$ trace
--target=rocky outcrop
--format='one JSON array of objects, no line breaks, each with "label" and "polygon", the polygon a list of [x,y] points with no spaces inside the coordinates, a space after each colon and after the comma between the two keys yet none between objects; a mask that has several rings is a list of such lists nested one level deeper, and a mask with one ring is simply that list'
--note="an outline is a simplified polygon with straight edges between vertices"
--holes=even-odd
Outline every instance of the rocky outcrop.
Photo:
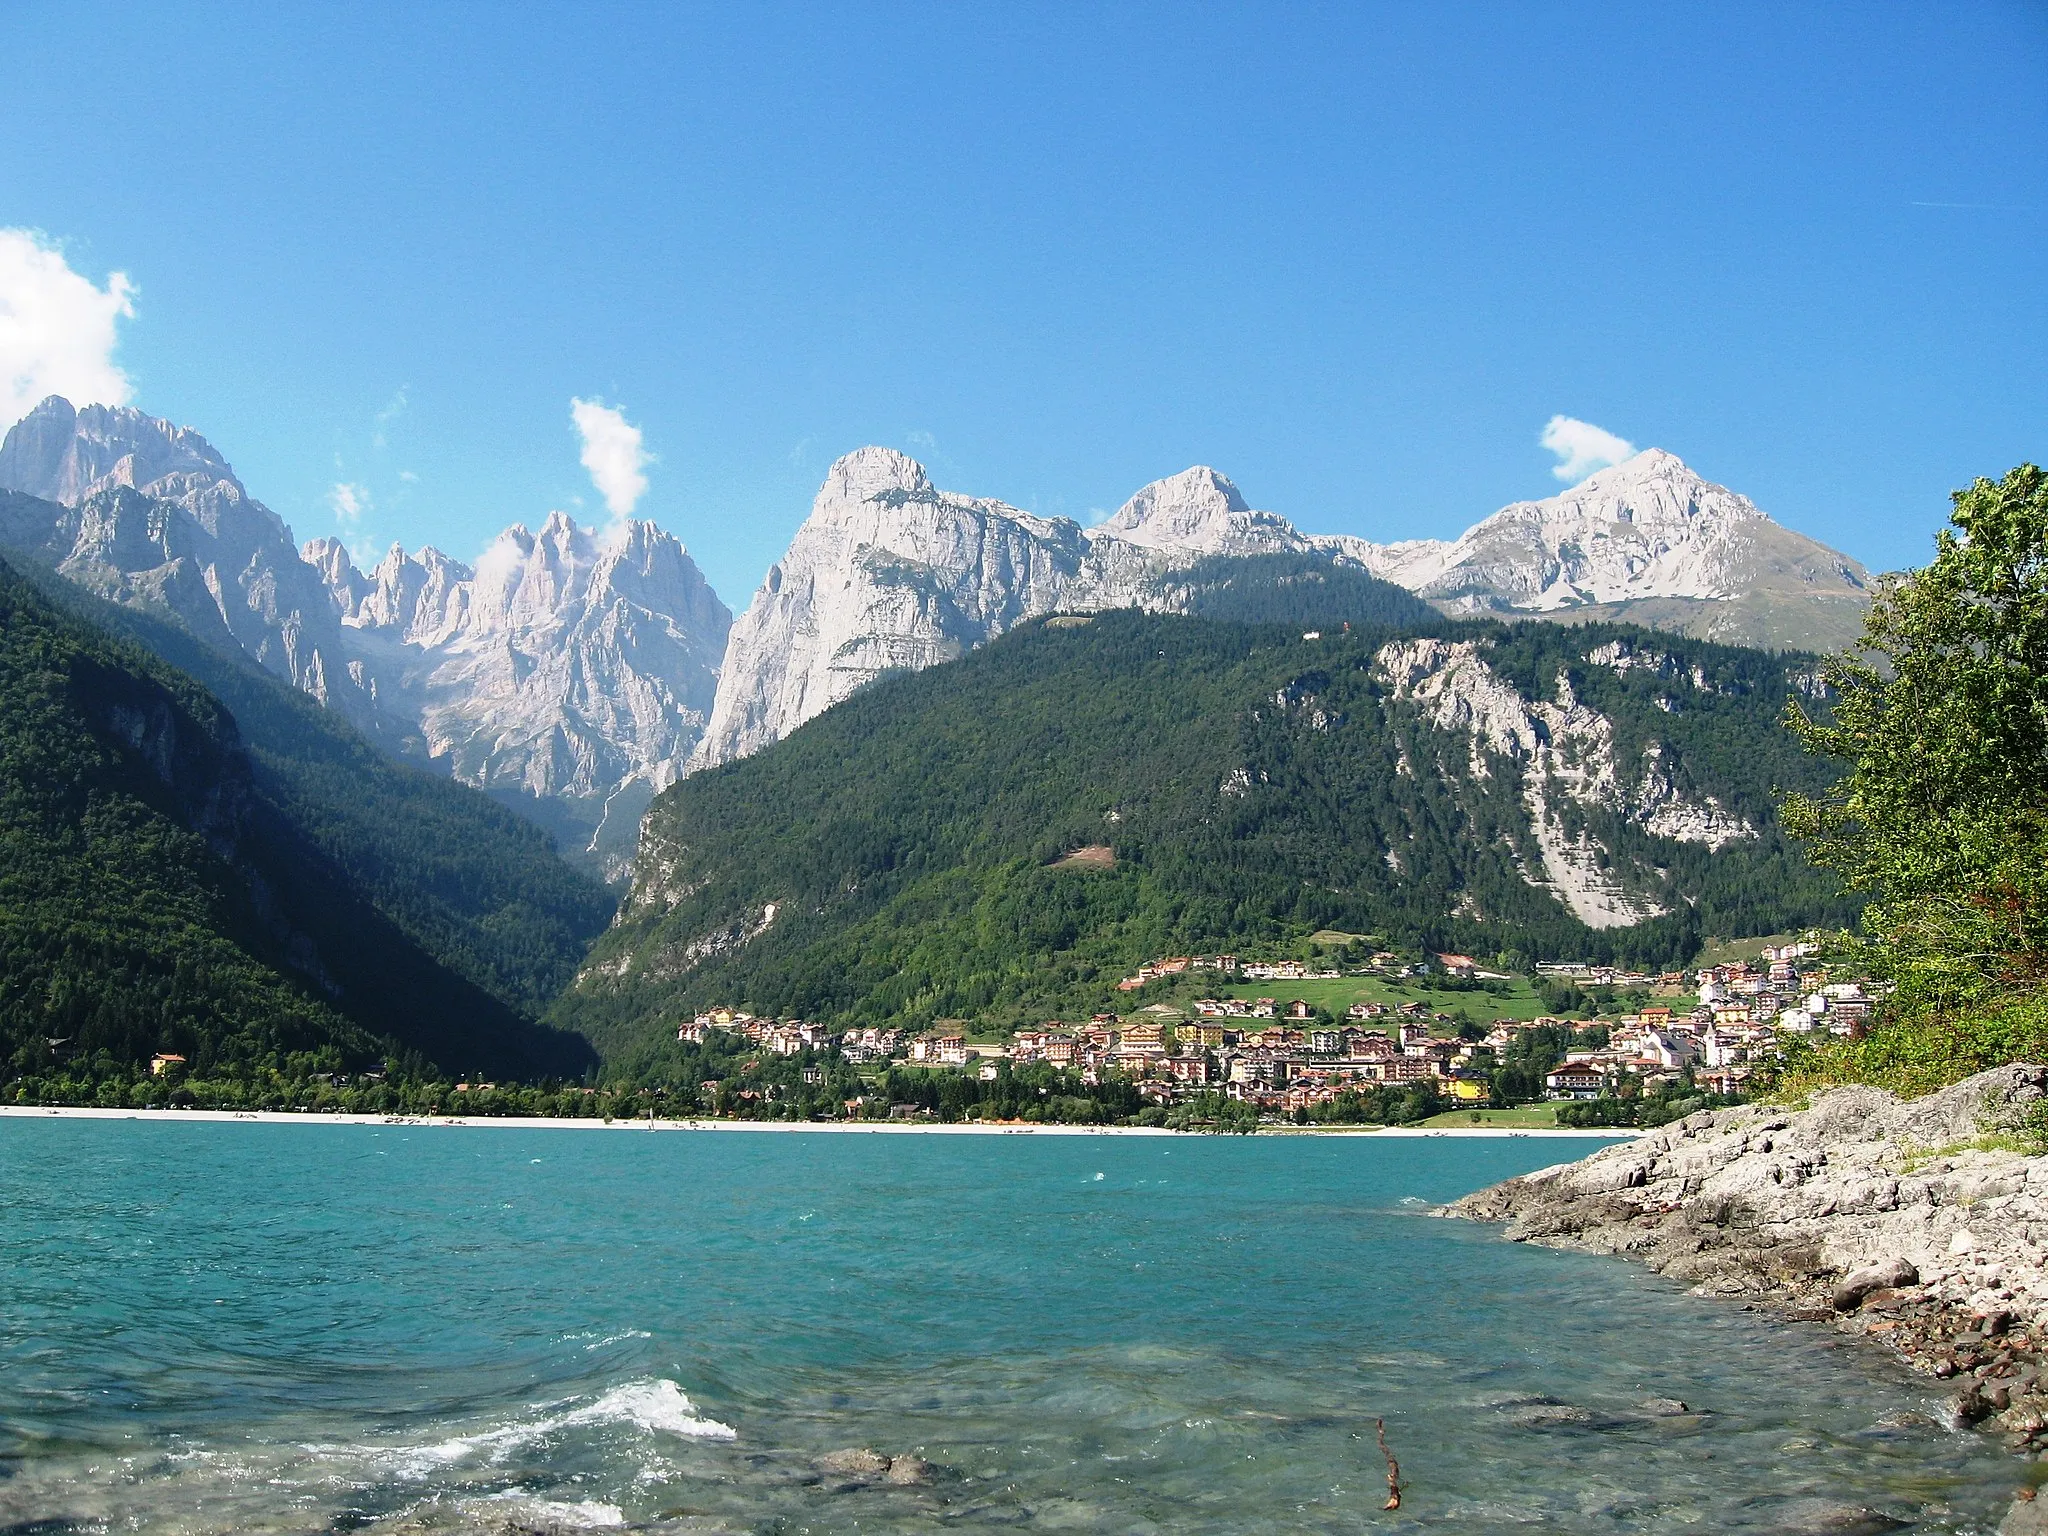
[{"label": "rocky outcrop", "polygon": [[11,429],[0,447],[0,488],[21,493],[0,521],[0,541],[35,554],[81,584],[114,601],[169,610],[202,638],[249,654],[269,669],[375,731],[386,727],[360,673],[351,673],[337,620],[319,576],[300,559],[284,521],[248,493],[222,456],[197,433],[127,407],[88,406],[80,410],[53,396]]},{"label": "rocky outcrop", "polygon": [[652,796],[680,775],[710,716],[732,617],[679,542],[647,522],[598,534],[555,512],[537,533],[517,526],[500,535],[472,570],[429,547],[411,555],[396,545],[368,576],[358,571],[335,540],[313,541],[304,556],[321,574],[350,651],[385,707],[417,722],[427,753],[465,783],[550,803],[592,851],[619,868],[630,859],[639,816]]},{"label": "rocky outcrop", "polygon": [[1508,1238],[1631,1258],[1704,1294],[1762,1303],[1883,1341],[1917,1369],[1955,1384],[1949,1407],[1958,1422],[1986,1421],[2019,1447],[2048,1444],[2048,1394],[2041,1385],[2048,1339],[2048,1157],[2029,1155],[2024,1135],[2048,1099],[2048,1067],[2017,1065],[1986,1072],[1925,1098],[1904,1102],[1880,1090],[1852,1086],[1823,1092],[1801,1111],[1760,1105],[1700,1113],[1572,1164],[1544,1169],[1459,1200],[1443,1214],[1505,1224]]},{"label": "rocky outcrop", "polygon": [[1455,613],[1517,612],[1550,615],[1654,599],[1725,603],[1765,593],[1834,605],[1855,620],[1868,596],[1869,575],[1858,563],[1774,522],[1746,498],[1703,479],[1674,455],[1652,448],[1597,473],[1556,497],[1510,505],[1471,528],[1455,542],[1413,541],[1393,546],[1345,545],[1370,569]]},{"label": "rocky outcrop", "polygon": [[1586,826],[1569,822],[1563,812],[1570,805],[1615,811],[1654,835],[1719,848],[1757,835],[1756,831],[1710,798],[1688,799],[1677,787],[1661,746],[1653,742],[1633,765],[1617,760],[1613,721],[1576,699],[1568,675],[1559,672],[1552,699],[1529,700],[1488,665],[1477,642],[1418,639],[1387,643],[1376,655],[1375,670],[1397,700],[1416,703],[1429,725],[1466,738],[1469,778],[1482,785],[1494,780],[1494,760],[1505,759],[1520,776],[1520,792],[1541,856],[1541,869],[1521,870],[1530,885],[1550,891],[1590,928],[1621,928],[1660,914],[1663,908],[1625,886],[1609,853]]}]

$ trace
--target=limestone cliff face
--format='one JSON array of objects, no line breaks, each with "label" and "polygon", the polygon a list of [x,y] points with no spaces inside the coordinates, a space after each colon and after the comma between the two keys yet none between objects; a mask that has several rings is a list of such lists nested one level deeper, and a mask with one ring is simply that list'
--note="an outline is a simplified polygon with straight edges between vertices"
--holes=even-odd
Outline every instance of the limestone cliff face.
[{"label": "limestone cliff face", "polygon": [[[1001,503],[934,489],[923,467],[893,450],[866,447],[834,464],[807,520],[736,626],[716,708],[692,767],[706,767],[759,750],[880,675],[951,659],[1024,618],[1054,611],[1135,607],[1174,612],[1174,574],[1212,556],[1306,555],[1361,569],[1409,589],[1449,614],[1522,613],[1559,619],[1622,618],[1738,643],[1836,646],[1854,637],[1867,596],[1867,575],[1858,564],[1774,523],[1746,499],[1702,479],[1671,454],[1651,449],[1551,499],[1513,505],[1482,521],[1458,540],[1377,544],[1350,536],[1306,536],[1283,517],[1251,508],[1228,477],[1201,465],[1145,486],[1098,528],[1036,517]],[[1708,817],[1707,839],[1735,835]]]},{"label": "limestone cliff face", "polygon": [[[1568,674],[1558,672],[1551,697],[1530,700],[1489,666],[1475,642],[1419,639],[1388,643],[1377,655],[1374,673],[1389,686],[1393,699],[1416,702],[1432,727],[1465,737],[1470,779],[1484,785],[1494,780],[1492,759],[1507,759],[1520,772],[1520,792],[1541,856],[1541,868],[1521,870],[1530,885],[1550,891],[1590,928],[1628,927],[1665,910],[1625,887],[1609,854],[1589,830],[1562,814],[1570,804],[1615,810],[1650,834],[1716,849],[1758,836],[1757,829],[1727,811],[1710,796],[1688,796],[1674,780],[1661,745],[1652,742],[1635,763],[1619,758],[1613,721],[1576,698]],[[1595,648],[1594,659],[1617,648]]]},{"label": "limestone cliff face", "polygon": [[1039,518],[1003,503],[936,490],[921,465],[893,450],[870,447],[835,462],[787,553],[771,570],[733,630],[717,700],[695,762],[700,768],[744,756],[779,738],[872,680],[894,670],[915,670],[962,655],[1020,620],[1056,609],[1089,555],[1088,541],[1076,523]]},{"label": "limestone cliff face", "polygon": [[301,561],[283,520],[248,493],[224,459],[197,433],[126,407],[88,406],[80,410],[53,396],[15,426],[0,446],[0,486],[41,502],[14,501],[0,535],[54,563],[65,575],[116,601],[167,607],[202,637],[246,651],[263,665],[374,730],[382,727],[370,691],[350,672],[337,621],[318,573]]},{"label": "limestone cliff face", "polygon": [[321,538],[298,550],[281,518],[249,495],[227,462],[200,434],[127,408],[83,407],[52,397],[10,431],[0,453],[0,504],[0,542],[30,551],[112,600],[168,609],[204,640],[246,653],[369,729],[393,749],[427,757],[477,787],[529,797],[559,832],[625,859],[644,803],[681,772],[710,714],[731,617],[678,541],[643,522],[600,536],[557,513],[538,532],[509,528],[472,569],[430,548],[411,555],[395,546],[372,572],[359,571],[338,539]]},{"label": "limestone cliff face", "polygon": [[428,753],[466,783],[558,803],[599,850],[630,853],[632,832],[648,798],[679,776],[710,715],[732,618],[678,541],[645,521],[597,534],[557,512],[536,533],[518,525],[501,534],[472,570],[428,547],[411,556],[395,545],[371,574],[361,574],[334,540],[309,543],[305,558],[321,572],[347,642],[386,706],[418,722]]},{"label": "limestone cliff face", "polygon": [[736,624],[716,707],[693,766],[703,768],[744,756],[780,738],[876,677],[952,659],[1029,618],[1059,610],[1092,611],[1121,607],[1170,610],[1174,596],[1159,578],[1208,556],[1306,551],[1311,545],[1282,518],[1250,509],[1228,478],[1201,466],[1146,486],[1099,528],[1085,530],[1067,518],[1040,518],[1000,502],[934,489],[922,465],[892,450],[870,446],[835,463],[805,523]]},{"label": "limestone cliff face", "polygon": [[[1705,480],[1669,452],[1650,448],[1554,497],[1510,505],[1476,525],[1455,541],[1412,541],[1382,546],[1345,538],[1325,542],[1451,613],[1527,613],[1553,617],[1621,617],[1744,644],[1800,644],[1854,638],[1868,594],[1870,575],[1860,564],[1776,523],[1743,496]],[[1769,630],[1774,614],[1784,634]]]}]

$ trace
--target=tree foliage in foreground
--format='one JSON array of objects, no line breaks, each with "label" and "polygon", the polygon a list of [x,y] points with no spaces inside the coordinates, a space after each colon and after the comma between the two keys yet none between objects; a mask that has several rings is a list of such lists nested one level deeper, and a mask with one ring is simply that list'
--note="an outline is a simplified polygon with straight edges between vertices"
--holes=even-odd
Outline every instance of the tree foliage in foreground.
[{"label": "tree foliage in foreground", "polygon": [[1788,799],[1785,823],[1850,890],[1870,896],[1855,955],[1898,988],[1886,1023],[1865,1040],[1821,1048],[1816,1059],[1793,1062],[1793,1081],[1842,1075],[1921,1091],[2000,1062],[2048,1054],[2048,474],[2031,463],[1955,494],[1950,527],[1938,533],[1935,560],[1882,589],[1870,610],[1860,651],[1830,660],[1824,671],[1838,697],[1830,719],[1818,721],[1795,707],[1788,720],[1809,751],[1846,762],[1847,769],[1827,793]]}]

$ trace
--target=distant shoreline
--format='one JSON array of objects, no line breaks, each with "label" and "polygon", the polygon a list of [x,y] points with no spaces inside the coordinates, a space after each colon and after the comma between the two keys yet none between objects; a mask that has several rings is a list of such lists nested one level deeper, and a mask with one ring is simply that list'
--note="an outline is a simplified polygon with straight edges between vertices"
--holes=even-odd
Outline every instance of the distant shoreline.
[{"label": "distant shoreline", "polygon": [[[423,1116],[301,1113],[269,1111],[173,1110],[46,1106],[0,1106],[0,1118],[55,1118],[156,1121],[440,1128],[489,1128],[655,1132],[768,1132],[853,1134],[1124,1136],[1174,1137],[1209,1134],[1143,1126],[872,1122],[797,1122],[708,1119],[670,1120],[487,1116]],[[1325,1129],[1276,1127],[1261,1134],[1303,1137],[1471,1138],[1624,1139],[1644,1134],[1634,1129],[1349,1127]]]}]

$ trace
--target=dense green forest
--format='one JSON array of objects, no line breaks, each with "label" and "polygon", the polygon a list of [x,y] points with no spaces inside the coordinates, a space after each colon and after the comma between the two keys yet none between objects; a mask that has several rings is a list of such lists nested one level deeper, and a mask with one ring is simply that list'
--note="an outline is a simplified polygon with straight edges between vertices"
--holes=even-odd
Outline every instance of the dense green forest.
[{"label": "dense green forest", "polygon": [[1302,629],[1340,629],[1347,624],[1421,630],[1437,627],[1441,618],[1431,606],[1404,589],[1353,567],[1335,565],[1326,557],[1309,554],[1272,554],[1251,556],[1213,556],[1154,581],[1147,606],[1165,607],[1197,617],[1232,623],[1286,625]]},{"label": "dense green forest", "polygon": [[[583,1075],[595,1062],[584,1041],[532,1022],[532,1008],[566,974],[604,909],[580,877],[548,873],[546,844],[503,808],[387,761],[308,700],[301,710],[283,686],[245,669],[220,673],[264,731],[264,748],[252,750],[222,699],[142,647],[60,609],[12,568],[0,565],[0,1051],[17,1085],[131,1078],[154,1052],[182,1054],[191,1077],[254,1082],[360,1070],[385,1061],[414,1077],[471,1071],[533,1078]],[[533,900],[556,901],[545,922],[520,930]],[[521,891],[532,869],[540,896]]]},{"label": "dense green forest", "polygon": [[[1632,764],[1654,742],[1679,783],[1745,818],[1762,833],[1719,852],[1655,837],[1614,811],[1573,810],[1625,876],[1670,913],[1625,929],[1590,930],[1521,873],[1538,859],[1511,761],[1476,780],[1465,744],[1390,697],[1372,664],[1389,631],[1366,627],[1306,642],[1299,631],[1121,613],[1030,624],[954,664],[877,684],[759,755],[682,781],[655,803],[628,906],[551,1020],[582,1031],[624,1070],[660,1070],[677,1018],[714,1003],[836,1021],[922,1025],[946,1016],[1002,1022],[1085,1013],[1113,999],[1113,980],[1152,954],[1279,944],[1324,927],[1522,961],[1561,955],[1665,965],[1688,957],[1705,934],[1759,933],[1852,917],[1856,906],[1787,845],[1775,822],[1776,794],[1825,779],[1778,722],[1805,662],[1624,628],[1473,625],[1431,627],[1482,643],[1496,669],[1538,696],[1563,672],[1579,698],[1614,720],[1618,758]],[[1673,659],[1673,668],[1624,671],[1587,663],[1587,651],[1618,639]],[[1101,844],[1115,864],[1062,856]]]},{"label": "dense green forest", "polygon": [[435,960],[524,1017],[535,1018],[571,979],[590,941],[611,919],[616,899],[602,885],[558,856],[546,834],[518,813],[467,786],[393,759],[339,716],[240,653],[226,653],[196,638],[173,619],[109,603],[24,559],[16,568],[54,607],[136,643],[203,685],[233,716],[262,792],[354,890]]}]

